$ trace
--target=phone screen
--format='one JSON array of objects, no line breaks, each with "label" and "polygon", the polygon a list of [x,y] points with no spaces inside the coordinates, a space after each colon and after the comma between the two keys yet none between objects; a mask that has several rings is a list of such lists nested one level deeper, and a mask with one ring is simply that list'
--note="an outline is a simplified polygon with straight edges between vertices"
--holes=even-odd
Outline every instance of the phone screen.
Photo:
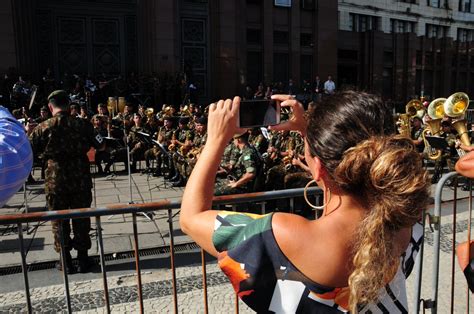
[{"label": "phone screen", "polygon": [[280,112],[279,103],[274,100],[250,100],[246,101],[241,101],[240,106],[239,117],[239,121],[238,126],[241,128],[248,128],[264,126],[275,125],[280,123]]}]

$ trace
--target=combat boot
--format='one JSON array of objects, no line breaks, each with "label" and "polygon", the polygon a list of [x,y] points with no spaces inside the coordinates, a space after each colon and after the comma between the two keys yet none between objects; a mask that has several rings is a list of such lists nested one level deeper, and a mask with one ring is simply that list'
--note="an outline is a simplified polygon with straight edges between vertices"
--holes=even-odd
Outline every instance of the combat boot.
[{"label": "combat boot", "polygon": [[88,256],[88,251],[86,250],[81,250],[77,252],[78,266],[78,272],[83,273],[87,273],[92,265],[92,264]]},{"label": "combat boot", "polygon": [[[66,260],[65,262],[66,266],[66,270],[67,274],[71,274],[75,273],[76,270],[72,262],[72,258],[69,250],[65,252]],[[57,263],[56,261],[55,267],[59,270],[62,271],[62,257],[60,254],[60,259]]]}]

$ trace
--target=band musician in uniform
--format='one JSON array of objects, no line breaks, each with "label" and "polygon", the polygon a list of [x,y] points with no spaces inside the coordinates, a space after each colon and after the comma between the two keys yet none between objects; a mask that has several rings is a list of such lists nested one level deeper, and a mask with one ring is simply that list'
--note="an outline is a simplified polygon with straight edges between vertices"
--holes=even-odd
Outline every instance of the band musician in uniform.
[{"label": "band musician in uniform", "polygon": [[[87,153],[92,146],[98,149],[99,145],[95,140],[93,126],[87,119],[77,119],[71,116],[68,111],[70,99],[67,93],[61,89],[50,94],[48,98],[48,105],[53,117],[41,123],[35,129],[27,123],[26,127],[34,155],[42,154],[46,163],[45,184],[45,190],[48,210],[53,211],[65,209],[84,208],[90,207],[92,199],[92,183],[90,171],[90,166]],[[90,218],[77,218],[72,220],[72,226],[73,238],[70,237],[71,229],[69,219],[52,221],[52,226],[54,237],[54,244],[56,252],[60,253],[60,242],[64,242],[66,272],[71,273],[75,271],[70,252],[74,248],[77,252],[77,256],[79,264],[78,272],[88,272],[90,265],[87,251],[91,248],[90,229]],[[62,240],[59,233],[60,224],[62,224]],[[57,262],[57,268],[62,270],[62,264]]]}]

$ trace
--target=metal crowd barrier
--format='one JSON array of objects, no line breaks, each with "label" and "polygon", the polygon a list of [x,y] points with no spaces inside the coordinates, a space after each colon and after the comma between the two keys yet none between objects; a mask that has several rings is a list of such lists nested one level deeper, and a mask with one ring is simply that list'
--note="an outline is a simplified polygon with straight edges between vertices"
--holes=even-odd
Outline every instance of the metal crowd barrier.
[{"label": "metal crowd barrier", "polygon": [[[440,260],[442,227],[448,225],[448,228],[452,228],[451,251],[449,283],[443,283],[443,288],[451,287],[443,291],[449,294],[449,313],[459,312],[454,309],[455,302],[463,302],[455,298],[455,293],[456,283],[455,276],[456,270],[460,271],[456,257],[456,246],[457,242],[456,234],[457,230],[458,202],[466,199],[466,196],[462,199],[458,198],[459,181],[464,180],[464,185],[469,192],[467,197],[468,203],[467,238],[458,242],[470,241],[471,237],[472,203],[472,185],[470,180],[457,174],[456,172],[451,172],[442,176],[437,185],[434,198],[434,207],[432,213],[424,213],[423,225],[427,220],[433,235],[433,267],[431,277],[431,298],[426,300],[421,298],[423,267],[423,257],[425,248],[426,236],[426,227],[425,230],[425,241],[421,244],[418,260],[416,265],[415,276],[414,312],[419,313],[421,305],[424,313],[427,308],[433,313],[442,312],[448,312],[446,308],[440,308],[439,283],[440,273]],[[443,203],[442,196],[447,187],[453,189],[452,212],[452,225],[446,224],[442,226],[443,216],[441,212]],[[471,293],[467,287],[463,276],[458,290],[466,286],[466,313],[469,313]],[[447,206],[444,207],[445,211]]]},{"label": "metal crowd barrier", "polygon": [[[168,211],[168,223],[170,238],[170,257],[172,276],[172,284],[174,313],[178,313],[177,286],[173,229],[172,210],[181,208],[181,201],[162,201],[140,204],[115,204],[102,207],[52,211],[0,216],[0,225],[17,225],[26,303],[28,314],[33,312],[30,293],[27,264],[23,236],[23,224],[33,222],[80,218],[95,217],[97,228],[101,271],[103,283],[105,307],[110,314],[110,304],[103,241],[101,223],[101,217],[120,214],[132,214],[134,245],[135,269],[137,276],[137,288],[140,313],[144,312],[138,238],[137,213],[155,211]],[[294,208],[294,199],[303,196],[303,189],[290,189],[286,190],[233,195],[215,197],[213,201],[213,208],[219,208],[225,206],[231,206],[232,210],[236,210],[238,204],[247,203],[258,204],[262,213],[266,213],[265,202],[270,200],[283,199],[289,199],[291,213]],[[203,275],[204,305],[206,314],[208,312],[206,265],[204,251],[201,249],[201,255]],[[66,303],[68,312],[72,313],[68,276],[67,272],[63,271],[63,277]],[[314,195],[317,199],[321,198],[322,192],[318,187],[308,188],[309,195]],[[62,270],[66,270],[64,247],[65,242],[61,241]],[[59,233],[62,240],[62,224],[59,224]],[[238,313],[238,299],[236,294],[236,313]]]}]

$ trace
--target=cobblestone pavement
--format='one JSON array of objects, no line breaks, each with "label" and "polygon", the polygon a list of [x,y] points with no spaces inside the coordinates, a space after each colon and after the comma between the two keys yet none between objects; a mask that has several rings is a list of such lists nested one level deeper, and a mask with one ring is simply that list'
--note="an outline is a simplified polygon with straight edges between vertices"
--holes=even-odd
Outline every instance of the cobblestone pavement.
[{"label": "cobblestone pavement", "polygon": [[[172,280],[170,271],[163,270],[159,271],[142,273],[144,307],[146,312],[172,313],[174,308]],[[177,287],[179,311],[183,313],[204,313],[203,288],[201,269],[201,265],[177,268]],[[210,313],[226,313],[233,312],[235,307],[235,295],[226,277],[218,269],[214,261],[207,265],[208,304]],[[99,313],[106,312],[101,280],[98,279],[80,282],[75,282],[70,285],[72,311],[82,313]],[[138,294],[136,284],[136,275],[127,275],[108,278],[110,304],[112,312],[139,312]],[[63,311],[67,307],[62,284],[53,286],[31,289],[31,294],[33,311],[39,313],[55,313]],[[0,295],[0,313],[17,313],[25,311],[26,306],[23,292],[13,292]],[[240,313],[252,313],[246,305],[239,301]]]}]

